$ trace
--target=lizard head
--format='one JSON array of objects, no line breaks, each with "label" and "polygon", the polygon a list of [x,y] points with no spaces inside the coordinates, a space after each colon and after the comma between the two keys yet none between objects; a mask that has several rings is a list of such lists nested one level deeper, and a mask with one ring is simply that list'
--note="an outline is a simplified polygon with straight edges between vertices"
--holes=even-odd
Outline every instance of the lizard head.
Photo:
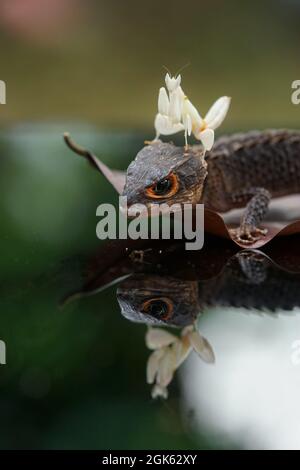
[{"label": "lizard head", "polygon": [[207,174],[207,165],[204,159],[204,154],[202,148],[198,146],[190,147],[186,154],[183,147],[178,147],[170,143],[163,143],[160,141],[156,141],[146,146],[137,154],[135,159],[128,167],[125,187],[122,195],[127,197],[127,205],[129,209],[135,205],[142,204],[148,207],[152,204],[158,204],[165,203],[169,205],[186,203],[195,204],[199,202],[203,189],[204,181]]},{"label": "lizard head", "polygon": [[123,281],[119,286],[117,290],[117,297],[121,310],[122,315],[131,321],[149,324],[163,324],[173,326],[185,326],[193,323],[198,314],[201,309],[199,305],[198,296],[198,285],[196,281],[184,280],[176,279],[169,276],[161,276],[149,274],[138,273]]}]

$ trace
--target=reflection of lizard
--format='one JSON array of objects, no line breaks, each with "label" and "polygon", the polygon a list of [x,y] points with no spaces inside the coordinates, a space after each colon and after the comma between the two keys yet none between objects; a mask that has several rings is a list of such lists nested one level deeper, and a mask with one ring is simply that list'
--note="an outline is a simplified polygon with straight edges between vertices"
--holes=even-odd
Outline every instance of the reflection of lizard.
[{"label": "reflection of lizard", "polygon": [[286,195],[300,193],[300,131],[269,130],[261,132],[257,131],[220,138],[215,144],[212,150],[204,156],[202,146],[190,146],[187,155],[184,149],[169,143],[155,142],[143,148],[128,168],[126,184],[123,192],[129,207],[137,203],[141,204],[166,203],[170,205],[177,203],[204,203],[207,208],[220,212],[225,212],[234,208],[246,207],[239,228],[233,230],[234,239],[243,243],[252,243],[266,234],[259,227],[267,212],[270,199]]},{"label": "reflection of lizard", "polygon": [[116,292],[123,316],[133,321],[151,324],[163,324],[182,327],[193,323],[199,313],[208,306],[228,306],[272,312],[279,310],[289,311],[300,304],[299,282],[300,278],[300,273],[290,273],[277,267],[261,251],[241,251],[231,258],[222,272],[217,276],[207,280],[197,281],[189,278],[181,279],[169,276],[147,273],[138,273],[120,283]]}]

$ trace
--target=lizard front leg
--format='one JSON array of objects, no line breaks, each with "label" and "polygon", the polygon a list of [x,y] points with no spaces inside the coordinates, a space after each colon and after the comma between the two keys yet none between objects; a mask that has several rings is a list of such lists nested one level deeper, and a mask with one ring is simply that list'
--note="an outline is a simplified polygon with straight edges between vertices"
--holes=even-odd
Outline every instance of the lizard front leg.
[{"label": "lizard front leg", "polygon": [[248,249],[236,253],[235,257],[239,264],[240,269],[244,276],[244,281],[252,285],[259,285],[266,281],[268,274],[268,267],[270,262],[266,256],[260,252]]},{"label": "lizard front leg", "polygon": [[267,230],[258,228],[264,218],[268,210],[268,206],[272,195],[265,188],[253,187],[239,192],[232,195],[232,201],[234,205],[241,205],[247,202],[245,210],[241,220],[240,226],[236,229],[231,229],[230,231],[234,239],[239,242],[245,244],[252,244],[267,234]]}]

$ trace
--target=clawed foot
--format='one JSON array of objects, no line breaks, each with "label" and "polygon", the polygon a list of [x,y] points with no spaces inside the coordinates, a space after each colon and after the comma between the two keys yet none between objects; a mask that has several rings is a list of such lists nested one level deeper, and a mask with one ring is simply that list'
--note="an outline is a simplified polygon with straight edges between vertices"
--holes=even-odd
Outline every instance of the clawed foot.
[{"label": "clawed foot", "polygon": [[260,284],[266,280],[267,276],[267,268],[269,262],[265,255],[260,252],[256,250],[250,249],[245,249],[237,253],[236,257],[238,261],[240,268],[244,275],[246,280],[252,284]]},{"label": "clawed foot", "polygon": [[239,243],[243,244],[247,244],[249,245],[254,243],[267,235],[267,229],[261,229],[256,227],[248,226],[241,226],[235,229],[230,229],[230,233],[233,239]]},{"label": "clawed foot", "polygon": [[244,259],[253,261],[254,262],[258,261],[259,262],[263,260],[265,260],[265,256],[260,252],[256,250],[252,249],[245,249],[239,252],[238,252],[236,256],[240,259]]}]

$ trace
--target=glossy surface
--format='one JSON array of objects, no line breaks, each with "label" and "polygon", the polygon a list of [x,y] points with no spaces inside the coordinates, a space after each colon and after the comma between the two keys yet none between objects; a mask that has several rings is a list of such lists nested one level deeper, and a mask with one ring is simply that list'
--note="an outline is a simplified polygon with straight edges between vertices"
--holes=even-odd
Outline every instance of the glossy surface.
[{"label": "glossy surface", "polygon": [[[3,190],[1,201],[1,339],[6,342],[8,364],[0,366],[1,448],[264,448],[299,447],[300,335],[300,239],[296,236],[283,238],[266,246],[263,251],[240,251],[229,241],[206,235],[204,250],[197,252],[185,252],[182,244],[173,242],[121,241],[99,243],[95,234],[96,221],[95,210],[100,202],[117,202],[115,194],[108,184],[82,160],[69,153],[59,136],[64,129],[55,128],[49,133],[40,128],[17,128],[0,141],[3,157],[0,177]],[[178,368],[168,389],[169,397],[166,401],[151,399],[151,386],[146,384],[146,365],[150,352],[145,343],[145,335],[150,324],[166,330],[179,337],[183,328],[195,322],[206,342],[201,357],[192,351]],[[104,161],[117,168],[125,167],[139,147],[141,138],[122,135],[111,139],[93,134],[88,131],[78,136],[81,142],[92,142],[96,153],[105,155]]]}]

